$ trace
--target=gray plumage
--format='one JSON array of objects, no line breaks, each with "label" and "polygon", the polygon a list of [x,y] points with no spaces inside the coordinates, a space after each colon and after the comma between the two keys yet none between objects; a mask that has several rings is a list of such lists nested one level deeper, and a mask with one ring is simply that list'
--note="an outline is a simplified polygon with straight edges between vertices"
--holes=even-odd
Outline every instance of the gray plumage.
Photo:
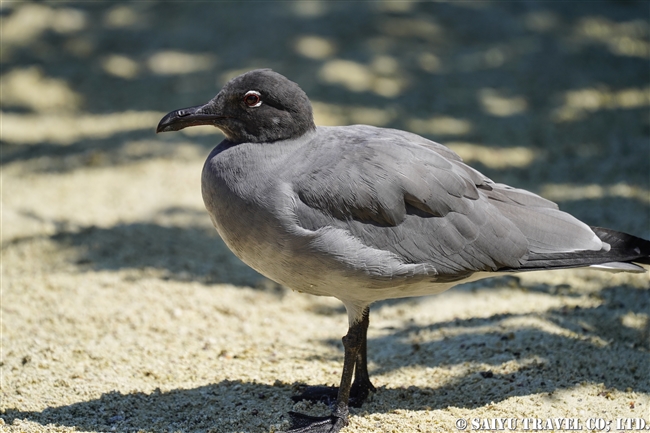
[{"label": "gray plumage", "polygon": [[223,143],[213,150],[205,164],[202,179],[203,197],[214,224],[228,246],[244,261],[261,273],[298,291],[338,297],[349,309],[351,322],[357,319],[363,308],[351,308],[383,299],[437,293],[450,287],[450,283],[488,276],[485,272],[512,271],[526,266],[529,260],[559,254],[572,254],[579,256],[581,252],[597,252],[605,263],[620,259],[606,257],[609,245],[602,242],[590,227],[558,209],[557,205],[530,192],[495,183],[463,163],[459,157],[443,146],[406,132],[357,125],[345,127],[320,127],[294,140],[272,143]]},{"label": "gray plumage", "polygon": [[[556,204],[533,193],[497,183],[465,164],[458,155],[444,146],[408,132],[361,125],[334,127],[314,127],[309,99],[296,84],[269,70],[256,70],[231,80],[214,99],[205,105],[174,111],[161,120],[157,131],[175,130],[198,124],[212,124],[222,129],[227,138],[211,152],[203,168],[202,189],[205,205],[220,236],[238,257],[265,276],[301,292],[338,297],[346,306],[351,328],[367,319],[367,306],[378,300],[439,293],[459,283],[507,272],[596,265],[610,270],[643,271],[641,267],[627,262],[649,263],[650,242],[615,231],[590,227],[559,209]],[[363,339],[364,359],[348,361],[365,367],[365,331],[358,331]],[[306,430],[296,427],[292,431],[320,431],[310,422]],[[344,401],[347,409],[347,397],[339,395],[338,402]],[[362,378],[367,388],[373,389],[367,378]]]}]

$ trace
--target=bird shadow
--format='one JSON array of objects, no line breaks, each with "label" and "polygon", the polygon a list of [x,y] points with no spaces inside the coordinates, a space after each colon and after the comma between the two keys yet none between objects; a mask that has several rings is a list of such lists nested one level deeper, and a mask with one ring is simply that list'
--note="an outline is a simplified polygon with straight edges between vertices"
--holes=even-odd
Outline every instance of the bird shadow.
[{"label": "bird shadow", "polygon": [[8,424],[12,424],[16,420],[28,420],[45,426],[53,423],[86,431],[210,431],[218,432],[233,431],[241,420],[259,416],[261,422],[268,423],[270,419],[264,419],[264,406],[275,399],[284,398],[288,403],[290,392],[287,385],[277,386],[226,380],[221,382],[189,389],[175,389],[168,391],[157,389],[150,393],[139,392],[123,393],[115,391],[102,394],[99,398],[57,407],[50,407],[40,411],[21,411],[10,409],[5,411],[0,417]]}]

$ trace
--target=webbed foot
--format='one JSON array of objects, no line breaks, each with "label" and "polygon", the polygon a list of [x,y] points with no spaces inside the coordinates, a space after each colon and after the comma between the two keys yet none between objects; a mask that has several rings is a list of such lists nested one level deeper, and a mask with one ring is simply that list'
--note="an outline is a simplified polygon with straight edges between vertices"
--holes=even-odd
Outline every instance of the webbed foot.
[{"label": "webbed foot", "polygon": [[338,415],[336,410],[332,415],[324,417],[317,417],[294,412],[289,412],[291,420],[291,428],[283,433],[337,433],[348,424],[347,413]]},{"label": "webbed foot", "polygon": [[[330,406],[336,401],[339,387],[329,386],[309,386],[304,389],[302,393],[291,397],[294,402],[305,400],[316,403],[321,402]],[[360,408],[366,400],[371,392],[376,392],[376,389],[369,380],[365,381],[355,380],[351,388],[349,402],[350,407]]]}]

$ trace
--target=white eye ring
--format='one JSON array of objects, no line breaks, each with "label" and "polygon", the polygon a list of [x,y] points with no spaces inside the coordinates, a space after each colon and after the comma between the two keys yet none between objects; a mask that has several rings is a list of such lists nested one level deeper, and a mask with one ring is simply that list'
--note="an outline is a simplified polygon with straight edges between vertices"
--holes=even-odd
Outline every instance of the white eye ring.
[{"label": "white eye ring", "polygon": [[261,94],[258,92],[253,90],[249,90],[251,91],[246,92],[243,99],[244,103],[249,107],[253,108],[258,107],[262,105]]}]

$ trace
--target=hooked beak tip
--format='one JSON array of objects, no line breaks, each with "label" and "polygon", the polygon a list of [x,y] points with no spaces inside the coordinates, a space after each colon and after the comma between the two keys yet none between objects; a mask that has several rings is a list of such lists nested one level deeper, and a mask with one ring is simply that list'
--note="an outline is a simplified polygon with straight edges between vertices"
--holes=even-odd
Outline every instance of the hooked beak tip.
[{"label": "hooked beak tip", "polygon": [[214,114],[207,114],[200,112],[200,109],[204,107],[203,105],[196,106],[175,110],[169,113],[162,118],[156,128],[156,133],[173,131],[177,131],[188,127],[200,125],[211,125],[216,126],[216,123],[224,117]]}]

